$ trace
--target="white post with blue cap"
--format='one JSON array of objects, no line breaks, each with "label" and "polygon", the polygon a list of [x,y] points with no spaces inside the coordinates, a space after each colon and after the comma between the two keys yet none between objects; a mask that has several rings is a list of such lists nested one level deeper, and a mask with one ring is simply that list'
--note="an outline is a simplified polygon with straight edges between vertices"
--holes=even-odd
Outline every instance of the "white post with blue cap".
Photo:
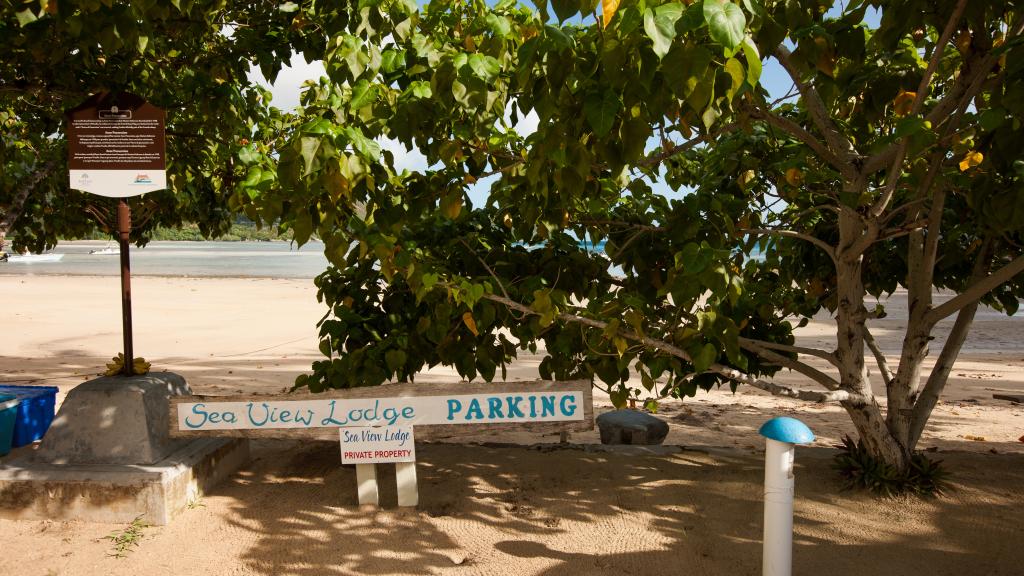
[{"label": "white post with blue cap", "polygon": [[814,435],[802,421],[787,417],[777,417],[765,423],[758,432],[766,438],[764,503],[763,576],[790,576],[792,571],[792,540],[793,536],[794,460],[795,445],[813,443]]}]

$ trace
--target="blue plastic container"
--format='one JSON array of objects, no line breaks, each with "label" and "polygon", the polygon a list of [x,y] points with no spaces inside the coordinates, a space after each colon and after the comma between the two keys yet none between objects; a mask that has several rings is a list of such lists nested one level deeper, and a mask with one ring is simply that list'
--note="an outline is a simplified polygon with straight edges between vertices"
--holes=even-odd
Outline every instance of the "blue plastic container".
[{"label": "blue plastic container", "polygon": [[3,385],[0,389],[0,394],[15,396],[19,401],[16,414],[12,443],[13,447],[23,446],[43,437],[52,422],[55,412],[55,398],[59,388],[48,386],[25,386]]},{"label": "blue plastic container", "polygon": [[0,394],[0,456],[6,455],[11,451],[16,418],[19,402],[17,398],[12,395]]}]

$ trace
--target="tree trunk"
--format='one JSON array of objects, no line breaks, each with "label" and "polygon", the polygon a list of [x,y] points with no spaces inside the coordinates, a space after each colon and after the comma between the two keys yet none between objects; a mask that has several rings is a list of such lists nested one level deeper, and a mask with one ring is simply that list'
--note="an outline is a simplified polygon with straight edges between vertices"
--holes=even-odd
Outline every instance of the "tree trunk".
[{"label": "tree trunk", "polygon": [[864,225],[859,214],[845,209],[840,215],[840,240],[838,246],[836,262],[837,276],[837,345],[836,356],[839,368],[841,388],[862,394],[869,401],[858,406],[847,402],[842,403],[853,423],[862,442],[872,456],[893,466],[902,472],[908,470],[910,463],[910,453],[892,432],[874,396],[867,374],[865,355],[864,328],[867,316],[863,301],[865,292],[862,278],[863,250],[859,247],[865,245],[865,235],[872,234],[872,230]]},{"label": "tree trunk", "polygon": [[846,403],[842,404],[849,415],[857,431],[859,437],[871,456],[890,465],[903,473],[909,469],[911,454],[896,438],[889,429],[877,401],[861,406],[854,406]]}]

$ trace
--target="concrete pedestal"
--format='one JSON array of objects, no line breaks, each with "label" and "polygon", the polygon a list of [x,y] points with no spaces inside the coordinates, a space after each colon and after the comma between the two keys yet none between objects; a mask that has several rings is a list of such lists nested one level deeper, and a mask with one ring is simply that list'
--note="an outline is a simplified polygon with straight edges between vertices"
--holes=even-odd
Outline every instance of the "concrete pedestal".
[{"label": "concrete pedestal", "polygon": [[98,522],[128,522],[139,516],[151,524],[167,524],[178,512],[249,460],[248,440],[207,438],[192,440],[171,439],[168,435],[169,397],[192,393],[184,379],[176,374],[164,372],[131,377],[103,377],[81,384],[68,394],[38,449],[12,461],[0,463],[0,517],[19,519],[74,519]]},{"label": "concrete pedestal", "polygon": [[81,384],[70,391],[62,404],[58,413],[33,457],[36,462],[55,464],[123,464],[144,465],[155,464],[186,445],[187,441],[169,439],[168,431],[169,397],[177,395],[190,395],[191,389],[180,375],[168,372],[160,372],[137,376],[105,376]]},{"label": "concrete pedestal", "polygon": [[0,517],[10,519],[37,520],[45,519],[113,523],[128,523],[139,516],[152,525],[165,525],[189,505],[249,460],[248,440],[205,438],[192,441],[164,460],[152,465],[75,464],[51,464],[35,462],[26,457],[0,466]]}]

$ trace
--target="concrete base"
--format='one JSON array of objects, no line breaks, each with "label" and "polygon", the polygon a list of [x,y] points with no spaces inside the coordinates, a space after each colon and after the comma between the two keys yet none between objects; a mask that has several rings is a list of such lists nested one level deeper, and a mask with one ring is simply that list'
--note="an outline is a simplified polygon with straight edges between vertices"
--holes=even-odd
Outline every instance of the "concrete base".
[{"label": "concrete base", "polygon": [[168,372],[153,372],[138,376],[105,376],[80,384],[69,392],[33,457],[39,463],[88,465],[103,464],[151,465],[162,461],[185,446],[187,441],[169,438],[169,397],[177,395],[187,395],[192,392],[182,376]]},{"label": "concrete base", "polygon": [[248,440],[205,438],[188,442],[165,459],[150,465],[108,464],[53,464],[34,461],[29,455],[0,466],[0,517],[10,519],[30,519],[79,520],[92,522],[121,523],[129,522],[139,516],[150,524],[165,525],[192,502],[249,460]]}]

